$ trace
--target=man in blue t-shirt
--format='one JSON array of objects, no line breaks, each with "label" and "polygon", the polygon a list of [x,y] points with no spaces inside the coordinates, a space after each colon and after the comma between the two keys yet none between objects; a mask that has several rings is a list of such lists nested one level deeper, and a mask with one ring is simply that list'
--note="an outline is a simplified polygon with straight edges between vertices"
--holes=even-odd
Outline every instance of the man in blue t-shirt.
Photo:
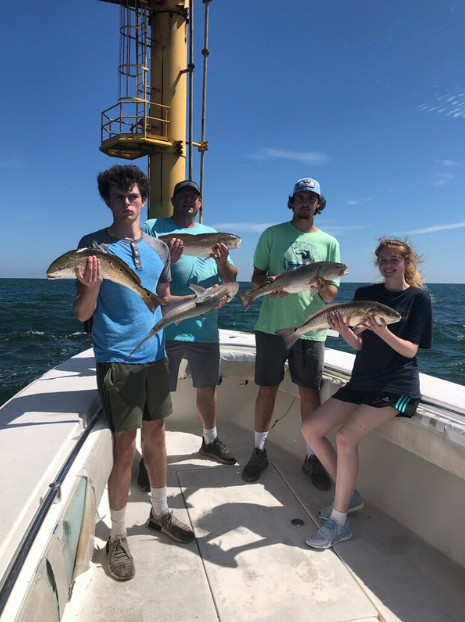
[{"label": "man in blue t-shirt", "polygon": [[166,534],[177,542],[186,543],[192,541],[194,534],[191,528],[177,519],[167,507],[167,462],[164,418],[171,414],[172,409],[169,386],[168,367],[162,332],[142,346],[129,364],[125,362],[134,347],[142,341],[161,315],[160,306],[152,314],[142,298],[129,288],[103,277],[102,261],[97,251],[116,256],[126,262],[139,278],[142,286],[157,294],[169,308],[186,301],[186,298],[173,296],[170,291],[170,254],[167,245],[140,231],[140,213],[145,204],[149,186],[149,180],[138,167],[117,165],[98,175],[98,187],[100,195],[112,213],[112,224],[108,227],[84,236],[79,242],[78,249],[88,248],[95,249],[97,254],[88,258],[85,271],[76,266],[77,294],[73,306],[78,319],[83,322],[93,319],[92,332],[97,371],[97,383],[100,399],[113,433],[113,465],[108,482],[108,490],[111,520],[110,536],[107,543],[108,569],[110,575],[121,581],[132,579],[135,573],[134,561],[129,549],[126,525],[126,513],[137,430],[142,429],[145,441],[143,453],[149,476],[152,508],[146,524],[149,529]]},{"label": "man in blue t-shirt", "polygon": [[[184,320],[179,325],[171,324],[165,330],[166,348],[169,360],[170,390],[176,391],[179,367],[182,359],[188,359],[194,386],[197,390],[197,408],[203,427],[203,435],[200,454],[223,464],[233,465],[237,461],[225,444],[218,438],[216,425],[217,409],[217,386],[219,382],[219,349],[218,312],[215,310],[206,315]],[[225,244],[219,243],[214,246],[209,259],[190,256],[183,253],[184,247],[182,240],[176,237],[176,234],[188,234],[195,235],[216,232],[212,228],[196,222],[196,218],[201,206],[200,189],[194,181],[187,180],[177,183],[172,196],[173,214],[170,218],[151,219],[142,225],[141,230],[155,237],[172,234],[172,238],[169,242],[172,278],[171,289],[173,295],[182,296],[193,293],[188,285],[193,284],[208,288],[216,284],[236,281],[237,271],[229,257],[229,249]],[[138,484],[141,489],[145,489],[144,463],[140,463]]]}]

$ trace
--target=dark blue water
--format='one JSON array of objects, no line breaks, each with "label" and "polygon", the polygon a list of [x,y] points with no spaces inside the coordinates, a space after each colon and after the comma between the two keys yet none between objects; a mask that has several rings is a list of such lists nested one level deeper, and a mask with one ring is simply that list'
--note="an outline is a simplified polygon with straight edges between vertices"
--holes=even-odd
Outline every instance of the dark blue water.
[{"label": "dark blue water", "polygon": [[[92,346],[91,338],[82,331],[82,325],[74,317],[72,307],[75,291],[74,280],[49,281],[38,279],[0,279],[0,406],[22,388],[51,368],[84,349]],[[450,381],[465,385],[465,285],[433,284],[428,287],[434,298],[433,309],[434,322],[433,349],[419,352],[420,368],[422,372]],[[220,311],[220,328],[253,332],[260,307],[259,299],[245,313],[240,302],[236,298]],[[341,283],[337,302],[351,301],[355,289],[361,284]],[[337,350],[353,352],[342,338],[329,338],[326,345]],[[250,283],[241,283],[241,290],[249,288]]]}]

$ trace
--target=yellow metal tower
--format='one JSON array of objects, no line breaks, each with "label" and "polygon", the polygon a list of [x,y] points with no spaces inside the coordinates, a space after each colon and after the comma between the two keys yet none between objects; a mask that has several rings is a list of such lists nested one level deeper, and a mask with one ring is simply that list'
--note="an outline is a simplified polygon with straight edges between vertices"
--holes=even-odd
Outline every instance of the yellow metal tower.
[{"label": "yellow metal tower", "polygon": [[[120,5],[119,97],[116,104],[101,113],[101,150],[110,156],[132,160],[148,155],[148,170],[151,186],[148,209],[150,218],[170,216],[172,212],[171,198],[174,185],[179,181],[186,178],[186,144],[195,144],[186,140],[187,108],[187,76],[193,68],[192,61],[188,67],[188,40],[192,40],[192,28],[188,28],[190,17],[190,0],[101,0]],[[202,153],[206,150],[206,143],[203,139],[197,146]]]}]

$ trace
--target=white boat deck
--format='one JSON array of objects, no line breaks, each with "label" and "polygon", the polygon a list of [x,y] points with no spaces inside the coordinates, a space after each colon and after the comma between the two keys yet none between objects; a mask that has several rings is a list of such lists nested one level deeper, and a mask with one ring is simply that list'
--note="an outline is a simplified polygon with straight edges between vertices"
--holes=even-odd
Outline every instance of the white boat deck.
[{"label": "white boat deck", "polygon": [[[136,488],[137,456],[127,514],[129,543],[137,566],[134,580],[120,584],[107,573],[105,546],[109,531],[109,513],[106,491],[97,510],[95,539],[88,537],[91,527],[81,528],[91,556],[90,567],[75,578],[68,605],[68,584],[62,577],[70,563],[67,530],[74,533],[69,513],[63,518],[79,478],[85,476],[98,501],[112,464],[109,430],[97,425],[62,486],[63,501],[52,506],[4,610],[0,622],[58,621],[51,612],[58,606],[64,622],[151,621],[203,622],[311,620],[318,622],[432,622],[465,620],[465,453],[464,449],[465,427],[460,415],[465,387],[440,383],[446,408],[437,414],[427,409],[412,421],[396,419],[360,447],[361,468],[357,486],[365,500],[365,508],[351,517],[354,538],[326,551],[315,551],[306,546],[304,538],[318,527],[318,510],[332,501],[332,492],[317,491],[301,470],[305,447],[300,432],[299,403],[292,383],[285,381],[278,395],[275,413],[276,423],[266,444],[270,465],[257,483],[247,484],[240,474],[252,451],[255,390],[253,382],[253,337],[225,332],[222,343],[227,353],[222,362],[223,382],[219,389],[218,433],[236,454],[240,464],[226,468],[199,456],[201,425],[195,410],[195,397],[190,378],[182,379],[173,397],[174,413],[167,421],[169,505],[181,519],[192,524],[197,538],[190,545],[181,545],[147,530],[145,523],[150,510],[149,497]],[[97,406],[92,351],[87,351],[52,370],[1,409],[0,454],[2,484],[0,580],[36,511],[85,423]],[[38,588],[18,617],[15,612],[28,586]],[[347,369],[346,358],[328,350],[327,361]],[[456,414],[448,413],[448,404],[454,405]],[[80,568],[87,556],[80,551]],[[14,464],[15,480],[8,476]],[[301,526],[293,524],[293,518],[304,522]],[[438,391],[430,393],[437,403]]]},{"label": "white boat deck", "polygon": [[[134,479],[128,509],[128,536],[136,567],[136,577],[128,583],[117,583],[107,574],[105,546],[109,528],[106,494],[99,511],[95,548],[91,569],[79,578],[74,590],[73,601],[83,605],[69,610],[64,622],[110,621],[118,618],[129,622],[155,619],[182,622],[284,621],[347,622],[351,621],[418,622],[463,621],[465,617],[465,571],[367,502],[363,510],[352,516],[353,538],[328,551],[313,551],[305,543],[305,537],[316,529],[318,510],[331,501],[331,493],[317,491],[300,469],[301,463],[296,457],[270,443],[268,449],[271,462],[258,483],[248,484],[241,479],[241,466],[226,467],[201,458],[198,453],[200,442],[197,434],[181,431],[168,433],[170,506],[182,520],[192,523],[197,539],[189,545],[176,544],[164,535],[155,535],[144,526],[150,509],[148,496],[136,488],[137,460],[134,464]],[[250,433],[232,424],[222,423],[221,435],[237,453],[242,466],[247,461],[250,451]],[[293,518],[303,520],[303,526],[292,525]],[[194,414],[192,424],[196,429],[198,421]],[[87,594],[82,602],[78,590]]]}]

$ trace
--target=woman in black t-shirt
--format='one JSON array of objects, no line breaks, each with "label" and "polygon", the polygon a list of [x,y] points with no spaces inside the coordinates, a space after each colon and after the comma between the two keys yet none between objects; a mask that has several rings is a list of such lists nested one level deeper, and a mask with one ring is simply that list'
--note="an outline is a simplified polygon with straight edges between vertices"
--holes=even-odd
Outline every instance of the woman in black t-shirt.
[{"label": "woman in black t-shirt", "polygon": [[[412,417],[421,398],[416,354],[419,348],[430,348],[432,339],[432,316],[431,301],[417,267],[418,257],[405,241],[381,238],[375,252],[377,265],[385,282],[358,288],[353,299],[380,302],[398,311],[403,319],[388,326],[382,319],[379,325],[373,316],[367,319],[362,331],[356,331],[336,312],[331,313],[329,319],[330,327],[340,333],[349,345],[357,350],[350,381],[302,423],[302,434],[336,484],[334,503],[320,511],[319,517],[323,522],[322,527],[305,541],[310,547],[320,549],[328,548],[353,536],[347,514],[363,508],[363,501],[355,486],[359,466],[358,445],[365,436],[396,416]],[[336,436],[337,453],[325,436],[331,429],[339,427]]]}]

